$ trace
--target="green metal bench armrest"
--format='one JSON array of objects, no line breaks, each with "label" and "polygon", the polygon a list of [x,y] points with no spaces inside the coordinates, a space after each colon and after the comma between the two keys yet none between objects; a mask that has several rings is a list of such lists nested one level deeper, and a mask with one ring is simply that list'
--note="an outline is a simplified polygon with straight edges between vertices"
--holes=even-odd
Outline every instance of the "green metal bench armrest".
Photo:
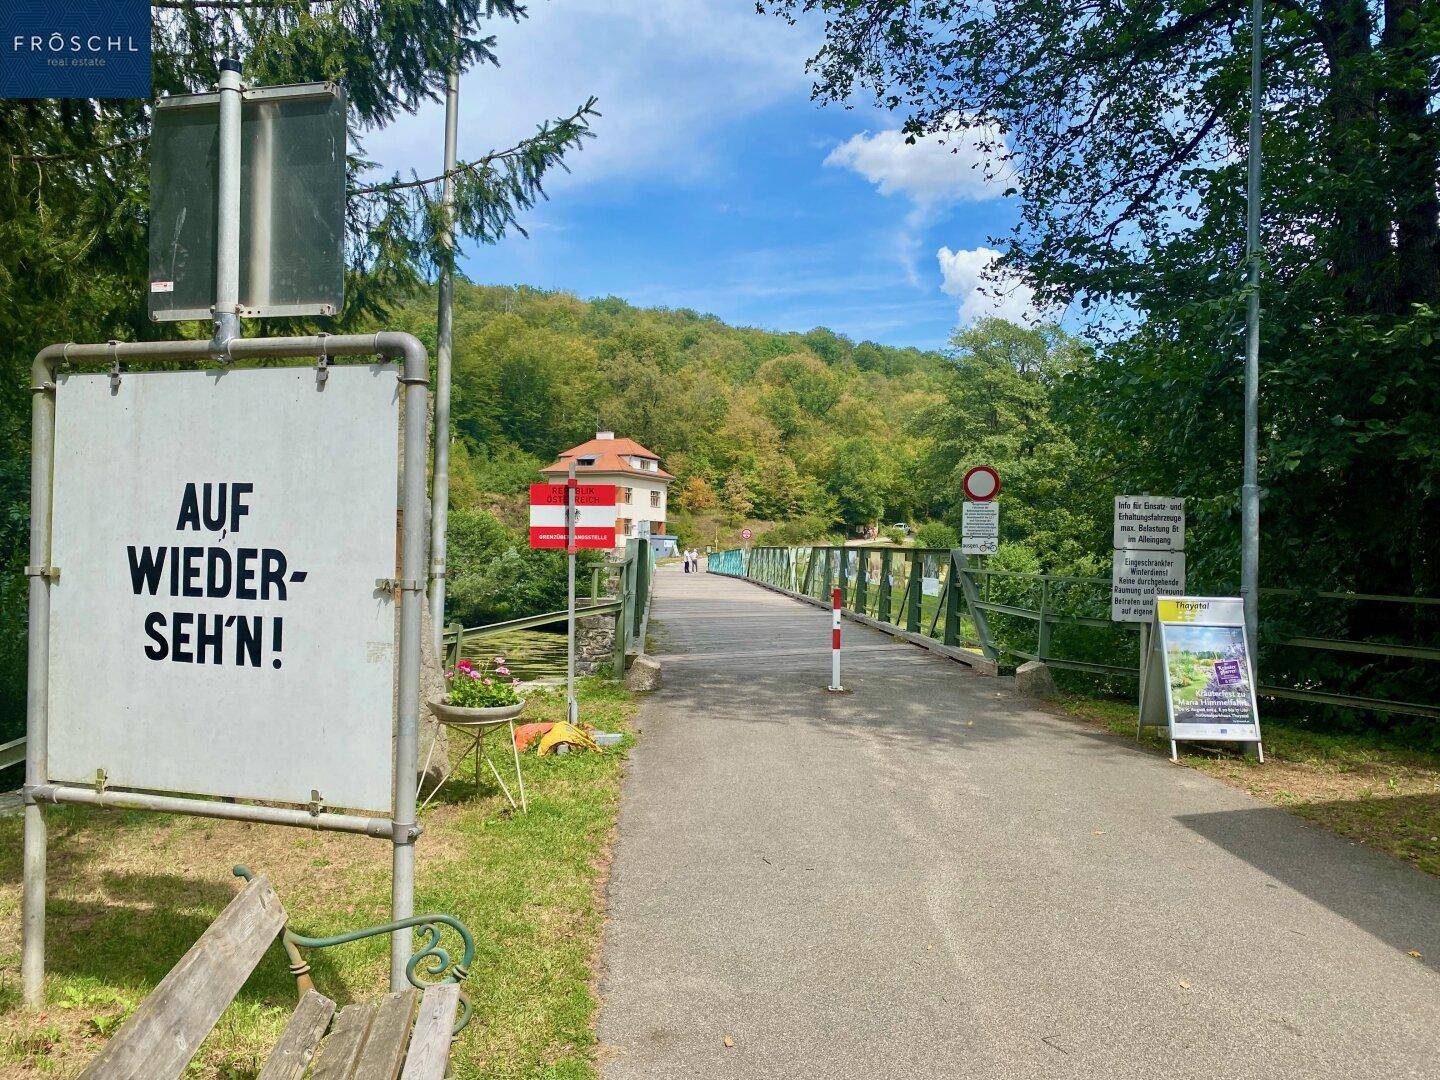
[{"label": "green metal bench armrest", "polygon": [[[412,955],[406,965],[405,974],[409,983],[422,991],[431,985],[447,983],[461,984],[468,976],[476,951],[473,935],[460,920],[447,914],[432,913],[415,916],[328,937],[312,937],[296,934],[289,927],[288,920],[282,935],[282,941],[290,960],[290,969],[303,989],[311,989],[309,977],[310,966],[301,954],[300,949],[321,949],[410,928],[418,928],[424,936],[422,947]],[[463,946],[460,961],[456,963],[447,949],[440,944],[444,926],[458,933]],[[474,1008],[463,991],[460,995],[460,1013],[452,1034],[457,1035],[468,1025]],[[247,867],[238,864],[231,872],[249,882],[253,875]]]}]

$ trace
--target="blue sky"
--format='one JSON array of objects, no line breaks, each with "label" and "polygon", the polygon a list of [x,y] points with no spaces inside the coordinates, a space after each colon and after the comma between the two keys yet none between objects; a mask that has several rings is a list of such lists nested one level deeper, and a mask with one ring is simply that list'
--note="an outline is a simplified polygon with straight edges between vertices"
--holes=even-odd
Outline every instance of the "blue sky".
[{"label": "blue sky", "polygon": [[[530,237],[509,236],[496,246],[470,247],[462,266],[476,282],[566,289],[584,297],[617,295],[639,305],[695,308],[738,324],[799,331],[822,325],[854,337],[899,345],[940,346],[957,324],[990,313],[1022,318],[1032,315],[1028,291],[1013,283],[981,284],[990,237],[1006,232],[1017,211],[982,171],[987,157],[978,147],[905,146],[895,130],[900,122],[862,103],[851,110],[812,104],[804,64],[818,42],[816,30],[757,15],[747,0],[540,0],[521,24],[495,23],[501,67],[470,71],[461,83],[461,158],[513,143],[544,117],[568,114],[592,92],[600,99],[595,139],[571,159],[572,172],[547,185],[551,198],[523,218]],[[442,107],[432,106],[366,138],[366,149],[389,170],[439,171]]]}]

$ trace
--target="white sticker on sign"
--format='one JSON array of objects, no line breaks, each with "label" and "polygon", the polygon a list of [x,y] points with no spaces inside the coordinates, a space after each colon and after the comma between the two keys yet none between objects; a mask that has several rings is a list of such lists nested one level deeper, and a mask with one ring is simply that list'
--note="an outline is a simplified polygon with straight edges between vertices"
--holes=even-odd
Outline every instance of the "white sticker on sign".
[{"label": "white sticker on sign", "polygon": [[169,280],[158,280],[150,282],[150,291],[153,293],[172,293],[174,290],[174,282]]},{"label": "white sticker on sign", "polygon": [[1185,557],[1183,552],[1126,551],[1118,550],[1113,552],[1112,571],[1112,621],[1139,622],[1149,621],[1154,613],[1156,596],[1183,595],[1185,588]]},{"label": "white sticker on sign", "polygon": [[995,554],[998,549],[999,523],[999,504],[995,502],[967,502],[962,505],[962,540],[961,549],[963,554]]},{"label": "white sticker on sign", "polygon": [[1185,546],[1184,498],[1121,495],[1115,497],[1112,547],[1116,549],[1134,550],[1183,551]]},{"label": "white sticker on sign", "polygon": [[321,384],[312,368],[126,373],[112,391],[108,374],[74,374],[58,379],[52,550],[64,582],[51,591],[49,773],[57,781],[92,785],[99,769],[114,787],[303,803],[317,790],[327,805],[384,812],[391,804],[396,604],[375,582],[395,575],[399,391],[393,365],[334,366]]}]

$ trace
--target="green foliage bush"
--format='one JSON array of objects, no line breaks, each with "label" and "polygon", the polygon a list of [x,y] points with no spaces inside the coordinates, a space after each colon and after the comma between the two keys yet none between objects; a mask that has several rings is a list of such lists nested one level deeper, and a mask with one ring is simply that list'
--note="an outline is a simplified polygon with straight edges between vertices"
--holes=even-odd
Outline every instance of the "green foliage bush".
[{"label": "green foliage bush", "polygon": [[[456,510],[450,514],[447,553],[447,621],[458,621],[468,627],[564,609],[566,602],[566,560],[563,551],[530,549],[523,533],[509,528],[486,511]],[[603,561],[603,553],[587,549],[580,552],[577,559],[577,591],[588,590],[591,567]]]},{"label": "green foliage bush", "polygon": [[916,546],[923,548],[953,548],[959,544],[959,534],[954,528],[944,522],[932,521],[921,524],[915,533]]}]

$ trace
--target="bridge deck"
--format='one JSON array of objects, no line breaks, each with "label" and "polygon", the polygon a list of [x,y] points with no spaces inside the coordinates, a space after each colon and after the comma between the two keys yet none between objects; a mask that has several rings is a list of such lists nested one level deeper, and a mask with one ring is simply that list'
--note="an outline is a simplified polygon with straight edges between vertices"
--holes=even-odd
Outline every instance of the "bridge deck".
[{"label": "bridge deck", "polygon": [[1118,739],[1029,708],[1008,685],[847,622],[844,681],[854,694],[829,696],[828,614],[740,581],[660,572],[653,623],[666,683],[641,712],[644,733],[624,795],[603,956],[601,1017],[602,1073],[613,1080],[672,1077],[1277,1078],[1435,1077],[1440,1051],[1440,883]]}]

